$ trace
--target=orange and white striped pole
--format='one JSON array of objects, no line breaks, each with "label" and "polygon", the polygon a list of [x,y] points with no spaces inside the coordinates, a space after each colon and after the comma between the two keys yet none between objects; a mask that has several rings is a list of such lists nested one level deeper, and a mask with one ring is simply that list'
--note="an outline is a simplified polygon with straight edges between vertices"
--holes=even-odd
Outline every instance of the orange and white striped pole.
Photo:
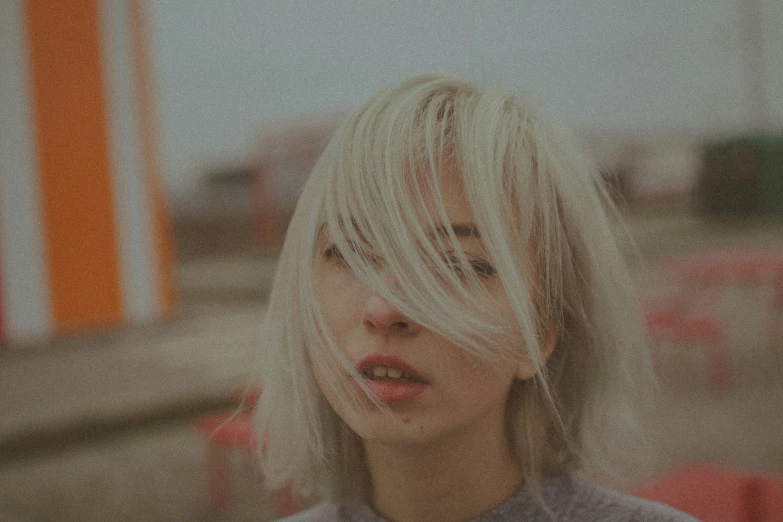
[{"label": "orange and white striped pole", "polygon": [[3,0],[0,4],[0,220],[0,339],[13,340],[114,327],[157,320],[172,315],[176,306],[173,272],[174,251],[168,218],[161,189],[146,22],[143,0]]}]

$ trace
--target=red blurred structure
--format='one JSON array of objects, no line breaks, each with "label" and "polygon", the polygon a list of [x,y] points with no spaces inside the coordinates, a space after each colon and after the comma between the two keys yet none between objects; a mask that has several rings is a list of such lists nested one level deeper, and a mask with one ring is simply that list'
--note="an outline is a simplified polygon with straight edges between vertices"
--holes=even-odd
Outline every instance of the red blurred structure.
[{"label": "red blurred structure", "polygon": [[[731,354],[727,344],[726,334],[723,328],[716,319],[705,316],[690,316],[683,301],[676,296],[662,302],[654,303],[648,303],[645,309],[645,318],[649,337],[654,343],[671,342],[679,347],[700,348],[706,350],[710,366],[709,373],[711,386],[717,390],[725,390],[731,385],[732,375],[732,367]],[[653,353],[653,361],[657,359],[655,351]]]},{"label": "red blurred structure", "polygon": [[783,521],[783,478],[779,477],[761,477],[761,481],[758,485],[758,492],[757,497],[760,501],[758,512],[760,522],[779,522]]},{"label": "red blurred structure", "polygon": [[[251,413],[260,396],[260,389],[241,390],[238,394],[242,399],[242,407],[239,411],[205,416],[196,421],[196,430],[203,435],[209,444],[207,458],[207,473],[210,502],[213,509],[220,511],[229,510],[234,504],[232,473],[230,456],[232,452],[238,450],[247,455],[248,459],[252,459],[256,453],[258,446],[252,431]],[[275,492],[277,513],[281,517],[288,516],[300,511],[301,507],[290,486],[287,486]]]},{"label": "red blurred structure", "polygon": [[778,325],[783,309],[783,249],[755,250],[743,250],[739,249],[696,254],[672,258],[662,262],[661,267],[665,272],[681,282],[684,287],[683,294],[696,299],[704,289],[710,288],[725,289],[732,285],[743,286],[767,286],[772,288],[772,298],[768,305],[770,316],[767,336],[771,348],[780,344]]},{"label": "red blurred structure", "polygon": [[759,472],[739,470],[708,463],[696,463],[681,469],[650,484],[635,488],[630,492],[636,496],[664,503],[687,513],[705,522],[783,522],[783,478],[770,476]]},{"label": "red blurred structure", "polygon": [[722,292],[732,286],[754,286],[772,288],[772,299],[765,305],[769,315],[769,326],[766,335],[770,349],[776,349],[781,343],[781,333],[779,324],[783,310],[783,251],[767,250],[736,250],[694,254],[666,259],[661,264],[662,270],[680,284],[678,293],[666,299],[645,304],[645,316],[649,337],[655,343],[668,342],[679,347],[698,347],[707,351],[710,368],[710,383],[715,390],[726,390],[732,383],[732,355],[728,345],[727,323],[716,316],[695,311],[695,304],[704,298],[705,289],[718,289],[717,299],[722,297]]}]

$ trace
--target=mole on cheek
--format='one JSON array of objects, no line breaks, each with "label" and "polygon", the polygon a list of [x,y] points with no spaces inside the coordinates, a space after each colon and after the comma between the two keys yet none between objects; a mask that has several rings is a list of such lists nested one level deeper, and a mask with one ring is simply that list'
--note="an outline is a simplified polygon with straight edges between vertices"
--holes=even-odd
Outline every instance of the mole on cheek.
[{"label": "mole on cheek", "polygon": [[402,422],[407,424],[408,423],[410,422],[410,418],[406,416],[401,418]]}]

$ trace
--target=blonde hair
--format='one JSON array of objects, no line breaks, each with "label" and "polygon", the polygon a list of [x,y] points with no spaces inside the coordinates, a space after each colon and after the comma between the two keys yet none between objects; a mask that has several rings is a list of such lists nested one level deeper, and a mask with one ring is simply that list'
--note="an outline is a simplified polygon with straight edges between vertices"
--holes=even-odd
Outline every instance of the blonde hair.
[{"label": "blonde hair", "polygon": [[[531,104],[509,94],[484,90],[466,82],[442,76],[421,76],[380,92],[350,114],[337,130],[307,182],[288,228],[263,326],[259,360],[263,390],[256,412],[256,427],[267,448],[261,462],[265,478],[272,487],[292,481],[300,490],[339,500],[366,498],[366,472],[359,435],[350,430],[329,406],[315,382],[313,366],[322,371],[350,412],[356,400],[337,375],[359,375],[339,349],[326,323],[315,288],[313,271],[319,234],[324,228],[358,278],[411,319],[479,358],[517,361],[527,356],[537,370],[534,379],[513,382],[507,409],[507,435],[527,486],[536,492],[542,474],[575,472],[587,459],[598,459],[633,427],[632,412],[648,375],[644,334],[630,277],[613,234],[615,210],[598,175],[572,138]],[[447,220],[439,177],[444,162],[452,162],[459,174],[486,251],[514,311],[515,325],[501,324],[483,312],[482,300],[489,298],[464,255],[455,260],[443,260],[443,251],[463,252],[453,232],[446,226],[446,236],[429,233]],[[553,325],[557,334],[556,347],[547,361],[540,355],[540,334],[545,325]],[[397,284],[391,289],[376,269],[380,257]]]}]

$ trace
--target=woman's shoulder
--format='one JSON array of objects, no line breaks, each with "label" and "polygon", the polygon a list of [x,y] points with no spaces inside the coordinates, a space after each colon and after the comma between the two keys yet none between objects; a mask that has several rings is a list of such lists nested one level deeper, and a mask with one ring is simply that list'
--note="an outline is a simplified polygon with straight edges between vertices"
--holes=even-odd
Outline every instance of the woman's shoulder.
[{"label": "woman's shoulder", "polygon": [[610,522],[696,522],[695,518],[664,504],[632,496],[572,477],[571,484],[574,489],[567,520],[600,520]]},{"label": "woman's shoulder", "polygon": [[338,506],[331,504],[319,504],[315,506],[278,521],[281,522],[335,522],[339,520]]}]

